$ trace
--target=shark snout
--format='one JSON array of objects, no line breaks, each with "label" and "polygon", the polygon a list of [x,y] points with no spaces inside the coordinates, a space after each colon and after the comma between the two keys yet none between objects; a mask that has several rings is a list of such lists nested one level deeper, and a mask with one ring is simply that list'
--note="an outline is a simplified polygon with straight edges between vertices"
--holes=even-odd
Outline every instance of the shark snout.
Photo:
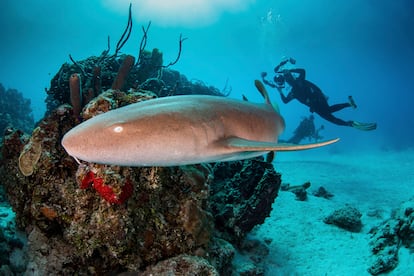
[{"label": "shark snout", "polygon": [[75,136],[70,133],[72,132],[68,132],[67,135],[66,133],[62,139],[61,144],[66,151],[69,155],[74,156],[75,153],[74,153],[73,149],[77,142],[75,141],[77,140]]}]

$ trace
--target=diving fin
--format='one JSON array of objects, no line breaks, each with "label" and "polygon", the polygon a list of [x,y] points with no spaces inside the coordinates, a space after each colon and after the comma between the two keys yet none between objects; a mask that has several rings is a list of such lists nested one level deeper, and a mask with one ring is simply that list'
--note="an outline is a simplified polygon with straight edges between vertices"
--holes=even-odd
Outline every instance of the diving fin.
[{"label": "diving fin", "polygon": [[364,123],[353,121],[352,123],[352,127],[360,130],[367,131],[375,130],[377,128],[377,124],[375,123]]}]

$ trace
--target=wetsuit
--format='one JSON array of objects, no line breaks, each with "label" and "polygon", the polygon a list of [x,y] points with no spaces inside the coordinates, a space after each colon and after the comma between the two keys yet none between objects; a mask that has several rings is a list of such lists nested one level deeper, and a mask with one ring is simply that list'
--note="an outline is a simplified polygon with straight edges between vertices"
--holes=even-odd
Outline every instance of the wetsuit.
[{"label": "wetsuit", "polygon": [[[353,126],[353,121],[345,121],[334,116],[331,114],[348,107],[353,106],[349,103],[345,103],[332,105],[329,105],[326,97],[323,93],[320,88],[313,83],[305,79],[306,74],[304,69],[291,69],[289,70],[284,70],[283,73],[285,80],[292,88],[288,95],[286,96],[282,93],[281,88],[278,88],[283,102],[287,103],[294,99],[296,99],[303,104],[309,107],[311,112],[315,112],[321,117],[333,123],[338,125],[349,126]],[[298,73],[299,75],[296,79],[291,73]]]}]

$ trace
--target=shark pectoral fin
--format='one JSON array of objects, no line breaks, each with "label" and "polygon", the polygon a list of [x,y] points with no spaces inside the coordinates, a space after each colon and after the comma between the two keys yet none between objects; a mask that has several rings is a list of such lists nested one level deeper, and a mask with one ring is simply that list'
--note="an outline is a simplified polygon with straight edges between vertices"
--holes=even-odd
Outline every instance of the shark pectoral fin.
[{"label": "shark pectoral fin", "polygon": [[224,140],[226,146],[230,147],[237,148],[244,151],[296,151],[309,149],[321,147],[335,143],[339,141],[339,138],[334,139],[322,142],[308,144],[304,144],[300,145],[299,144],[281,143],[277,143],[256,141],[243,139],[241,138],[234,137]]}]

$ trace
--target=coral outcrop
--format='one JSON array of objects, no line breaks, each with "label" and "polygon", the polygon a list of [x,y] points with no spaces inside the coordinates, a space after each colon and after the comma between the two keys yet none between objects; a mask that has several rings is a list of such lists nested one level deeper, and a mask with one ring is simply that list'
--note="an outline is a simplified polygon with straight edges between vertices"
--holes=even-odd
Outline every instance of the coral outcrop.
[{"label": "coral outcrop", "polygon": [[30,100],[23,97],[22,93],[15,89],[7,89],[0,83],[0,137],[4,135],[5,130],[9,127],[17,128],[25,132],[31,132],[34,126],[34,120],[32,112],[31,104]]},{"label": "coral outcrop", "polygon": [[[65,152],[61,144],[62,137],[78,123],[100,114],[129,104],[160,97],[185,94],[203,94],[219,96],[225,96],[230,92],[227,87],[222,91],[198,81],[190,81],[177,71],[168,68],[179,60],[184,39],[180,34],[178,56],[174,61],[164,65],[162,53],[159,49],[146,50],[147,34],[150,24],[144,30],[137,60],[132,55],[121,55],[120,50],[129,38],[132,27],[131,6],[127,26],[116,46],[114,54],[109,54],[110,47],[99,55],[76,61],[70,56],[72,63],[64,63],[51,81],[46,101],[47,112],[34,130],[15,123],[14,128],[8,128],[1,147],[0,178],[10,204],[16,215],[16,226],[26,232],[28,242],[24,247],[25,262],[22,269],[13,272],[40,275],[112,275],[125,272],[139,272],[145,275],[158,274],[212,275],[231,274],[233,270],[232,260],[238,245],[245,236],[254,226],[262,223],[269,214],[280,185],[280,175],[276,173],[271,163],[259,159],[219,164],[207,164],[164,168],[158,167],[133,168],[77,162]],[[11,268],[9,262],[2,264],[6,274]],[[20,101],[26,106],[28,102]]]},{"label": "coral outcrop", "polygon": [[394,213],[392,217],[376,227],[373,228],[370,232],[371,236],[370,245],[373,256],[371,264],[368,270],[372,275],[375,275],[393,270],[398,264],[398,253],[400,246],[404,246],[408,248],[412,251],[414,250],[414,198],[413,198],[403,203]]},{"label": "coral outcrop", "polygon": [[[136,270],[163,259],[185,253],[190,253],[208,245],[213,227],[207,207],[208,189],[210,171],[202,166],[192,166],[176,168],[123,168],[114,166],[92,165],[94,173],[100,176],[113,191],[121,191],[126,179],[130,181],[133,188],[128,201],[123,204],[111,205],[106,198],[90,189],[82,189],[79,179],[85,178],[79,172],[75,178],[79,165],[66,154],[59,143],[63,135],[74,123],[71,106],[61,106],[40,122],[29,141],[35,138],[41,145],[41,153],[31,174],[21,172],[16,166],[20,152],[24,152],[24,143],[17,131],[6,138],[5,145],[14,145],[7,150],[16,150],[4,154],[8,159],[3,160],[1,175],[11,203],[16,213],[16,220],[19,227],[28,231],[30,250],[29,266],[44,274],[73,273],[93,268],[100,273],[111,271]],[[106,103],[99,97],[95,100],[103,105],[116,106],[127,95],[117,91],[112,99],[108,98]],[[92,103],[88,106],[96,107],[95,112],[101,110],[100,105]],[[37,257],[37,246],[42,247],[42,255]],[[136,97],[129,95],[130,101],[135,101]]]},{"label": "coral outcrop", "polygon": [[[280,176],[274,170],[272,165],[260,159],[208,165],[198,165],[163,168],[134,168],[93,164],[78,164],[65,152],[60,143],[64,134],[77,123],[78,119],[73,114],[73,108],[68,105],[61,105],[42,120],[30,137],[18,130],[10,131],[3,142],[0,174],[10,202],[16,214],[16,224],[28,234],[27,254],[28,262],[26,273],[33,272],[45,275],[58,274],[95,274],[118,273],[126,271],[174,271],[174,264],[185,263],[195,271],[209,271],[210,275],[215,275],[217,269],[206,263],[217,264],[219,271],[231,271],[232,251],[217,248],[217,243],[213,243],[213,237],[217,235],[237,245],[254,226],[262,223],[269,214],[280,185]],[[131,103],[154,98],[156,94],[148,91],[131,89],[128,93],[117,90],[109,90],[99,95],[84,107],[82,114],[84,120],[106,111]],[[228,256],[225,263],[216,261],[218,256]],[[199,257],[184,257],[190,255]]]},{"label": "coral outcrop", "polygon": [[262,224],[271,211],[271,206],[278,193],[281,182],[280,174],[276,173],[271,163],[266,162],[260,157],[255,159],[223,163],[218,163],[213,167],[214,176],[214,180],[211,186],[211,206],[215,221],[216,227],[221,234],[222,238],[231,242],[236,243],[240,242],[245,236],[255,225]]},{"label": "coral outcrop", "polygon": [[26,240],[24,235],[17,230],[15,225],[14,214],[11,210],[10,206],[6,200],[4,189],[1,185],[0,188],[0,275],[13,275],[13,273],[22,273],[25,271],[27,263],[27,256],[25,252],[26,247],[25,246]]},{"label": "coral outcrop", "polygon": [[186,255],[181,255],[168,259],[169,260],[162,261],[155,265],[147,268],[141,275],[143,276],[162,275],[185,275],[194,276],[201,275],[212,276],[216,276],[220,275],[215,268],[204,259],[199,257]]},{"label": "coral outcrop", "polygon": [[[162,54],[159,50],[155,49],[151,52],[144,51],[148,57],[140,66],[131,66],[131,56],[125,55],[106,59],[104,63],[100,57],[90,57],[84,60],[78,61],[74,64],[65,63],[61,67],[58,73],[52,78],[50,89],[46,90],[48,95],[46,101],[48,114],[57,107],[63,104],[71,104],[71,94],[69,93],[71,85],[70,82],[72,74],[78,74],[82,80],[80,83],[80,89],[75,91],[82,91],[82,95],[80,101],[86,104],[94,97],[98,96],[102,92],[115,87],[115,90],[124,87],[125,92],[131,88],[136,90],[140,89],[153,92],[158,96],[167,96],[183,94],[199,94],[216,95],[221,96],[225,95],[228,91],[221,91],[216,88],[211,86],[207,86],[200,81],[191,81],[174,69],[162,68]],[[122,73],[122,77],[117,77],[119,73]]]},{"label": "coral outcrop", "polygon": [[362,227],[362,223],[361,219],[362,215],[360,211],[356,208],[352,206],[348,205],[345,206],[334,211],[323,220],[327,224],[332,224],[337,226],[343,229],[353,232],[360,232]]}]

